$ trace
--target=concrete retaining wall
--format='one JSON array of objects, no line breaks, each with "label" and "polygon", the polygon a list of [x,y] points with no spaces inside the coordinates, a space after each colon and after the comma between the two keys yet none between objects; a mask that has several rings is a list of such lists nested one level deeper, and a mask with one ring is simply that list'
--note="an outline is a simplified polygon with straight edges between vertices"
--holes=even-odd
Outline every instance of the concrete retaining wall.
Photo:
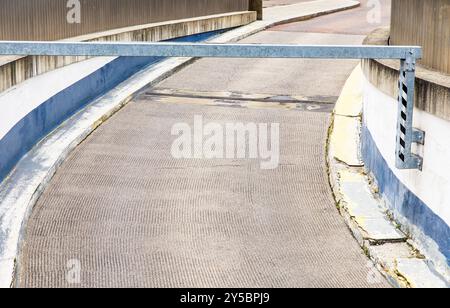
[{"label": "concrete retaining wall", "polygon": [[[159,41],[206,32],[236,27],[248,24],[256,20],[256,12],[239,12],[226,14],[208,16],[197,18],[150,24],[118,29],[72,38],[71,41]],[[1,92],[28,79],[58,68],[87,59],[84,57],[0,57],[0,92]]]},{"label": "concrete retaining wall", "polygon": [[363,70],[365,74],[363,122],[362,132],[363,156],[365,165],[377,182],[380,193],[395,216],[403,225],[406,232],[412,236],[423,247],[423,251],[430,255],[440,268],[447,268],[450,263],[450,194],[450,164],[447,160],[450,156],[450,113],[448,108],[450,95],[450,83],[438,73],[419,67],[416,91],[416,107],[414,113],[414,127],[426,131],[426,141],[424,146],[414,146],[414,152],[424,157],[423,171],[413,170],[404,171],[395,168],[395,152],[398,105],[397,101],[399,72],[397,63],[386,61],[363,61]]},{"label": "concrete retaining wall", "polygon": [[433,69],[450,74],[450,0],[393,0],[392,3],[391,43],[397,45],[419,45],[424,47],[424,57],[421,63]]},{"label": "concrete retaining wall", "polygon": [[0,40],[58,40],[107,30],[152,23],[211,15],[242,11],[248,11],[249,0],[12,0],[0,0]]}]

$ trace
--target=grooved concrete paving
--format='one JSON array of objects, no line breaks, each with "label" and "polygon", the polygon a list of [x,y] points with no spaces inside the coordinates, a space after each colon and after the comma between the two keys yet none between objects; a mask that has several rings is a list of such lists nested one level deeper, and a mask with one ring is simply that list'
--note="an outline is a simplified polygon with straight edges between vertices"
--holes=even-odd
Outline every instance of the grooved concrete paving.
[{"label": "grooved concrete paving", "polygon": [[[287,95],[298,95],[307,96],[321,101],[331,97],[338,97],[346,80],[358,63],[358,60],[296,59],[224,59],[204,58],[188,68],[181,71],[162,83],[160,87],[165,88],[187,89],[210,92],[219,91],[230,91],[244,93]],[[354,45],[363,43],[364,36],[358,35],[347,35],[328,33],[301,33],[274,31],[270,29],[251,36],[241,41],[243,43],[296,44],[336,45],[343,44]]]},{"label": "grooved concrete paving", "polygon": [[[385,286],[384,282],[372,286],[367,279],[371,269],[369,263],[337,212],[327,182],[323,141],[326,135],[329,117],[327,113],[296,111],[248,109],[163,103],[142,99],[131,104],[102,126],[73,153],[58,173],[40,200],[30,220],[21,265],[20,285],[25,287],[134,287],[348,287]],[[263,171],[256,160],[175,160],[170,154],[173,137],[170,133],[172,125],[181,121],[191,124],[195,115],[203,115],[206,122],[235,122],[281,123],[281,163],[279,169]],[[67,283],[67,262],[74,259],[81,262],[81,285]]]},{"label": "grooved concrete paving", "polygon": [[[325,164],[325,142],[329,120],[328,108],[311,112],[301,108],[262,108],[247,109],[236,106],[255,106],[254,102],[247,104],[224,104],[220,98],[201,105],[195,95],[185,99],[143,95],[109,120],[88,138],[65,162],[39,201],[30,219],[19,265],[19,286],[28,287],[322,287],[388,287],[386,280],[373,278],[375,272],[338,213],[328,183]],[[299,96],[325,101],[338,96],[345,81],[357,62],[345,61],[203,59],[162,83],[158,90],[170,88],[182,92],[223,92],[263,94]],[[274,170],[260,170],[258,160],[176,160],[169,154],[174,138],[171,134],[172,125],[181,122],[192,123],[195,115],[203,115],[205,122],[225,123],[232,122],[280,123],[280,167]],[[279,28],[250,37],[245,42],[283,43],[354,44],[362,42],[362,36],[331,34],[295,33]],[[80,264],[80,284],[69,284],[74,272]]]}]

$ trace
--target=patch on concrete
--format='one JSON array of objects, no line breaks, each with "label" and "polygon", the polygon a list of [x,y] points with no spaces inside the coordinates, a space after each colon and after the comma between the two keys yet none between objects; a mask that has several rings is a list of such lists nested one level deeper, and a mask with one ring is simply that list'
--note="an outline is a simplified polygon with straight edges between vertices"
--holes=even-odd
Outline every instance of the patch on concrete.
[{"label": "patch on concrete", "polygon": [[246,93],[226,91],[195,91],[187,89],[180,89],[164,88],[158,87],[144,93],[145,95],[152,96],[169,96],[189,98],[229,99],[264,102],[289,103],[298,103],[321,104],[330,104],[334,106],[338,98],[333,96],[322,96],[318,97],[316,96],[312,97],[308,96],[292,95],[278,95],[258,93]]},{"label": "patch on concrete", "polygon": [[363,80],[361,77],[363,73],[362,72],[361,65],[358,65],[356,69],[352,73],[347,81],[339,98],[336,104],[335,113],[336,115],[350,117],[359,117],[362,115],[363,103]]},{"label": "patch on concrete", "polygon": [[2,248],[0,252],[0,287],[6,288],[10,286],[14,275],[15,257],[17,256],[24,226],[31,210],[42,192],[55,173],[60,164],[64,161],[68,154],[103,122],[124,106],[136,92],[150,84],[157,83],[182,66],[190,62],[190,58],[172,58],[145,69],[95,101],[86,108],[65,122],[30,151],[18,164],[13,172],[0,186],[0,226],[4,236],[0,239]]},{"label": "patch on concrete", "polygon": [[333,154],[335,159],[349,166],[358,167],[363,167],[360,143],[362,104],[362,73],[361,66],[358,65],[347,80],[340,96],[337,101],[334,111],[334,115],[333,132],[330,137],[330,150]]},{"label": "patch on concrete", "polygon": [[186,104],[212,106],[218,106],[242,108],[253,109],[274,109],[291,110],[315,112],[323,112],[330,113],[333,109],[334,105],[328,103],[324,104],[314,102],[298,101],[291,97],[289,101],[285,100],[277,100],[277,97],[273,97],[260,94],[251,95],[228,92],[206,92],[196,93],[192,92],[188,93],[173,93],[169,94],[169,90],[158,90],[154,92],[148,92],[144,94],[145,99],[161,103]]},{"label": "patch on concrete", "polygon": [[385,213],[386,210],[381,206],[381,202],[375,198],[370,191],[364,175],[348,171],[341,171],[339,174],[342,199],[341,204],[364,232],[364,238],[376,244],[397,241],[406,241],[406,236],[400,232],[386,216]]},{"label": "patch on concrete", "polygon": [[357,118],[335,115],[334,118],[334,126],[333,133],[330,138],[330,148],[334,154],[334,158],[343,163],[349,166],[359,167],[363,166],[361,151],[359,144],[360,144],[360,137],[361,123],[359,119]]}]

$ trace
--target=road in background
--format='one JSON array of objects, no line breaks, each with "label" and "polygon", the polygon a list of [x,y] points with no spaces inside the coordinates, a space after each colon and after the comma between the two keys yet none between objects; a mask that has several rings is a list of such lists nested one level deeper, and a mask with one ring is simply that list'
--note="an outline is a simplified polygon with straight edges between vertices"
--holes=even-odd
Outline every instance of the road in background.
[{"label": "road in background", "polygon": [[263,5],[266,9],[266,7],[270,7],[277,6],[286,5],[298,3],[312,1],[310,0],[265,0],[263,1]]},{"label": "road in background", "polygon": [[[272,31],[292,32],[296,33],[300,32],[317,33],[329,33],[355,35],[366,35],[378,28],[383,27],[388,27],[390,24],[390,16],[391,0],[381,0],[377,1],[363,0],[359,0],[362,5],[358,8],[316,18],[307,21],[271,28]],[[274,3],[281,2],[299,2],[301,1],[289,0],[273,0]],[[381,5],[379,7],[375,7],[373,3]]]},{"label": "road in background", "polygon": [[[218,66],[218,59],[202,59],[201,61],[165,81],[160,87],[179,89],[188,89],[192,91],[227,91],[247,93],[257,93],[278,95],[305,96],[318,101],[331,101],[339,95],[345,81],[358,61],[313,60],[305,59],[286,60],[282,59],[221,59]],[[389,25],[390,15],[390,0],[381,0],[380,20],[372,20],[372,8],[368,7],[368,1],[362,1],[361,7],[346,11],[320,17],[307,21],[278,26],[252,36],[241,42],[250,43],[297,44],[346,44],[353,45],[362,43],[366,35],[375,29]],[[284,0],[277,0],[276,4],[280,4]]]}]

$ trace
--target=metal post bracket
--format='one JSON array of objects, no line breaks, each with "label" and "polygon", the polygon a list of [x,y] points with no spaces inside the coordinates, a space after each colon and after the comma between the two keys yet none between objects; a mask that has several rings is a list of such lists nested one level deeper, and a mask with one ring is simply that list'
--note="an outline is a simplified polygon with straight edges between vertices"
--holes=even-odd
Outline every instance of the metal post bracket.
[{"label": "metal post bracket", "polygon": [[413,129],[413,135],[412,142],[415,143],[423,145],[425,144],[425,132],[421,130],[417,129]]}]

